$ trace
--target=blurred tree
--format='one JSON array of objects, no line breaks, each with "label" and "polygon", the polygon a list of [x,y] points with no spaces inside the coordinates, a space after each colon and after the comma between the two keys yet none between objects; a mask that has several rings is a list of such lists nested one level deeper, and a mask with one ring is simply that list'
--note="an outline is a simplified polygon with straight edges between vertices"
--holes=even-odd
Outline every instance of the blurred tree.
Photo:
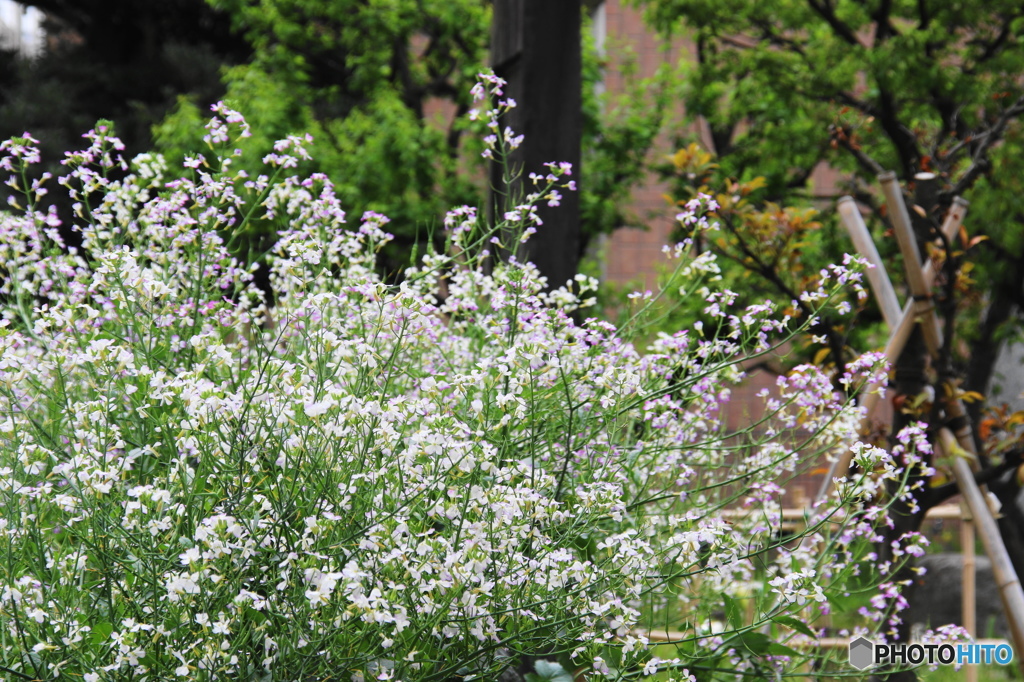
[{"label": "blurred tree", "polygon": [[[960,307],[955,320],[964,343],[955,349],[954,360],[967,390],[987,392],[998,350],[1006,339],[1017,336],[1024,316],[1024,243],[1020,237],[1024,213],[1015,186],[1021,176],[1023,139],[1019,119],[1024,112],[1024,45],[1024,5],[1014,0],[977,0],[957,3],[830,0],[786,0],[769,4],[738,0],[635,0],[653,26],[665,34],[690,37],[696,47],[696,59],[686,64],[685,104],[688,117],[707,123],[713,166],[694,169],[693,150],[664,169],[675,178],[681,195],[727,179],[748,190],[741,193],[746,204],[771,210],[780,205],[821,206],[822,195],[811,184],[813,172],[825,162],[846,180],[841,189],[873,209],[881,208],[875,175],[884,169],[895,169],[908,190],[918,172],[938,174],[942,189],[923,229],[933,228],[956,194],[971,200],[969,231],[985,238],[971,253],[972,278],[947,282]],[[779,220],[776,232],[768,235],[761,215],[749,231],[739,219],[725,253],[742,266],[785,283],[781,296],[798,291],[804,272],[815,273],[818,263],[806,259],[839,246],[834,229],[814,230],[791,230],[791,221]],[[758,261],[747,254],[762,251],[766,242],[782,243],[791,254]],[[892,253],[892,240],[878,239],[884,252]],[[696,137],[677,139],[684,151]],[[801,238],[783,240],[785,230]]]},{"label": "blurred tree", "polygon": [[60,159],[60,152],[77,147],[81,135],[101,119],[117,120],[119,133],[131,151],[141,151],[151,144],[150,127],[162,119],[181,93],[189,93],[208,106],[220,94],[220,66],[248,59],[250,46],[230,31],[229,18],[200,0],[169,0],[153,3],[141,3],[130,0],[31,0],[24,2],[46,12],[47,48],[38,56],[29,60],[12,53],[3,54],[3,78],[0,84],[0,134],[6,137],[30,130],[43,141],[44,149]]},{"label": "blurred tree", "polygon": [[[66,150],[79,147],[81,134],[101,119],[114,121],[131,154],[155,146],[175,160],[204,150],[201,127],[211,103],[225,97],[253,123],[252,151],[269,152],[273,141],[287,134],[312,133],[316,168],[330,175],[353,218],[370,209],[389,215],[398,244],[385,258],[384,267],[396,272],[406,261],[411,245],[436,232],[445,209],[455,204],[482,205],[487,183],[478,154],[481,148],[473,135],[465,135],[470,83],[486,62],[492,9],[486,0],[429,1],[277,0],[170,0],[160,3],[138,3],[127,0],[40,0],[30,2],[47,13],[50,38],[42,56],[28,61],[11,54],[0,55],[0,133],[7,137],[29,131],[40,139],[52,172]],[[631,185],[642,176],[645,156],[659,128],[667,97],[666,81],[633,80],[622,97],[596,96],[593,85],[602,78],[603,63],[583,22],[583,143],[580,193],[582,233],[577,251],[565,255],[574,264],[594,234],[608,232],[628,221],[621,208]]]},{"label": "blurred tree", "polygon": [[[384,265],[395,272],[405,263],[410,246],[435,233],[446,208],[460,204],[481,205],[485,200],[488,179],[479,156],[482,147],[475,135],[466,135],[471,85],[488,60],[492,15],[491,3],[481,0],[359,0],[209,0],[212,6],[230,14],[236,30],[250,42],[254,52],[250,62],[225,70],[226,98],[253,123],[254,136],[245,143],[268,152],[273,141],[288,133],[310,132],[314,139],[312,154],[318,166],[333,179],[345,207],[356,216],[370,209],[391,217],[389,228],[398,238]],[[637,82],[627,96],[597,98],[593,85],[601,76],[600,57],[592,42],[578,2],[574,4],[571,31],[583,35],[582,68],[579,43],[547,58],[583,71],[582,94],[578,78],[572,91],[549,94],[568,101],[565,111],[582,108],[583,164],[576,172],[581,181],[581,236],[573,244],[549,248],[541,243],[549,234],[540,233],[530,257],[549,256],[545,270],[559,267],[555,280],[573,272],[592,235],[611,231],[627,220],[620,209],[631,185],[642,177],[646,154],[660,125],[666,94],[665,79]],[[174,112],[154,130],[158,147],[174,155],[202,149],[197,123],[204,114],[194,100],[183,96]],[[543,142],[545,133],[555,140],[566,131],[542,115],[535,130],[526,130],[526,148],[550,161],[561,152]]]},{"label": "blurred tree", "polygon": [[[355,220],[369,209],[387,215],[398,239],[383,265],[395,272],[405,263],[410,245],[436,229],[448,205],[478,203],[483,187],[466,172],[463,137],[470,85],[484,63],[490,20],[490,6],[482,0],[433,1],[278,0],[209,0],[209,5],[229,17],[232,27],[254,50],[250,61],[224,70],[225,99],[246,116],[255,134],[244,143],[257,159],[271,150],[272,143],[288,134],[311,133],[315,168],[331,176],[342,202]],[[181,97],[173,113],[154,129],[156,146],[173,157],[203,150],[201,125],[206,112],[194,97]]]}]

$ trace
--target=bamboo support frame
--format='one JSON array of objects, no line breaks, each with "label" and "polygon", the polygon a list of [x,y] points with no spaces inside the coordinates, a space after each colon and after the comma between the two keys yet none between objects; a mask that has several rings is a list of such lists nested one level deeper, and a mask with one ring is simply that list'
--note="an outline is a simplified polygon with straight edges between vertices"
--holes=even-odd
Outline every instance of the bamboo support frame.
[{"label": "bamboo support frame", "polygon": [[[939,433],[939,449],[951,458],[954,474],[964,502],[972,517],[992,564],[994,577],[1000,592],[1016,651],[1024,651],[1024,593],[985,497],[975,480],[970,462],[976,465],[977,459],[970,425],[961,401],[954,395],[945,401],[946,415],[958,424],[957,434],[944,427]],[[913,299],[887,342],[886,355],[891,361],[898,357],[906,343],[916,317],[920,321],[929,353],[935,358],[941,347],[941,332],[929,292],[935,277],[934,267],[923,267],[914,238],[911,221],[895,173],[889,172],[879,176],[890,212],[890,216],[904,259],[907,277]],[[952,234],[945,235],[951,239],[963,218],[966,203],[961,201],[953,206],[942,230],[950,226]],[[891,284],[874,287],[882,309],[898,305]],[[865,396],[866,422],[877,402],[877,391],[869,391]],[[853,211],[840,212],[852,232],[859,230],[856,219],[850,220]],[[844,461],[841,471],[848,470],[850,457],[849,453],[832,464],[834,469]],[[832,478],[831,471],[819,496],[826,494]]]},{"label": "bamboo support frame", "polygon": [[[992,564],[993,574],[999,589],[1016,650],[1024,652],[1024,593],[985,497],[975,480],[973,469],[977,467],[977,457],[971,427],[961,400],[952,394],[943,402],[947,417],[959,425],[955,435],[947,428],[940,429],[940,446],[952,460],[954,475],[962,496],[969,508]],[[923,278],[923,272],[903,198],[894,174],[883,174],[880,178],[888,200],[894,227],[903,255],[907,275],[915,301],[930,301],[930,290]],[[933,334],[938,339],[939,325],[934,309],[929,302],[928,311],[924,312],[923,327],[926,339]],[[938,350],[931,350],[932,342],[928,342],[933,358]]]},{"label": "bamboo support frame", "polygon": [[995,521],[990,512],[987,500],[975,482],[964,451],[960,446],[955,435],[948,429],[944,428],[939,431],[940,450],[952,459],[954,474],[961,485],[961,494],[972,514],[976,528],[992,564],[993,576],[1002,599],[1014,646],[1015,651],[1024,651],[1024,593],[1004,544]]},{"label": "bamboo support frame", "polygon": [[[919,306],[924,301],[926,306],[918,311],[924,316],[921,320],[929,353],[933,358],[937,357],[941,346],[941,332],[938,319],[931,301],[931,283],[926,281],[902,195],[894,173],[889,172],[880,176],[893,218],[893,225],[904,260],[904,264],[912,295]],[[958,425],[955,435],[961,447],[973,456],[970,463],[972,469],[977,469],[977,458],[970,421],[966,417],[966,411],[961,400],[952,394],[944,403],[947,418]]]}]

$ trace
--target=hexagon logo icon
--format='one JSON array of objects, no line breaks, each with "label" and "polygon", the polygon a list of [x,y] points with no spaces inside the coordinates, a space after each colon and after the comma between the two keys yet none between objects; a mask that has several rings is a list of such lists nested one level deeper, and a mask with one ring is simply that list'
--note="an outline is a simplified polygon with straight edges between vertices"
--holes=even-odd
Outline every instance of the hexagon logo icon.
[{"label": "hexagon logo icon", "polygon": [[873,652],[874,646],[870,641],[863,637],[859,637],[850,642],[849,647],[849,661],[852,666],[859,670],[863,670],[868,667],[873,663]]}]

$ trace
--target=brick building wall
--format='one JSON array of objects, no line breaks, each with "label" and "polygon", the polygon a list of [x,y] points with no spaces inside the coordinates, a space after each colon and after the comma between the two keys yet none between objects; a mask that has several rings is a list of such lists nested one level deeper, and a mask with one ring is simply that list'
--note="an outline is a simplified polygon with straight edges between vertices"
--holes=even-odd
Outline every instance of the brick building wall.
[{"label": "brick building wall", "polygon": [[[674,212],[665,198],[668,188],[652,176],[633,190],[630,211],[646,224],[646,229],[623,227],[604,239],[600,246],[605,256],[604,275],[607,280],[621,283],[639,280],[645,289],[655,286],[654,275],[657,264],[666,262],[660,248],[670,241]],[[666,61],[675,62],[693,47],[683,40],[668,46],[645,26],[640,11],[617,0],[609,0],[600,4],[594,15],[603,13],[604,17],[595,16],[595,29],[604,33],[596,36],[599,48],[603,47],[608,59],[603,88],[613,93],[623,92],[624,87],[621,55],[630,55],[635,61],[637,77],[650,77]],[[651,155],[663,155],[673,152],[667,139],[662,141]]]}]

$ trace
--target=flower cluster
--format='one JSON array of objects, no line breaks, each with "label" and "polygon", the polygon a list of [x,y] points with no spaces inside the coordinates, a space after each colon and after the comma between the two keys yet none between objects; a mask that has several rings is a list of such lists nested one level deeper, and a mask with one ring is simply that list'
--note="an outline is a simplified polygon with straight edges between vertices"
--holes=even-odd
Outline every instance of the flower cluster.
[{"label": "flower cluster", "polygon": [[[733,312],[728,293],[707,294],[724,323],[720,332],[681,331],[640,344],[637,330],[574,316],[598,284],[584,275],[552,291],[529,263],[488,261],[490,239],[529,217],[538,202],[556,203],[571,168],[553,163],[507,223],[488,228],[471,208],[454,209],[445,219],[452,251],[428,254],[393,285],[378,276],[374,254],[388,239],[385,216],[367,212],[352,230],[327,177],[282,178],[281,170],[304,158],[303,140],[290,138],[276,146],[272,175],[253,178],[225,163],[196,164],[170,178],[164,160],[147,154],[125,163],[109,130],[97,130],[86,151],[69,155],[66,183],[77,200],[82,248],[61,250],[52,213],[38,209],[0,218],[0,256],[4,265],[0,364],[0,666],[12,675],[36,679],[136,680],[321,679],[361,680],[494,679],[525,655],[562,652],[562,665],[610,678],[661,673],[694,680],[686,666],[705,659],[749,673],[797,667],[790,649],[763,647],[752,626],[784,628],[785,616],[815,604],[823,613],[864,554],[864,539],[873,528],[858,516],[837,529],[821,520],[791,543],[779,543],[779,505],[787,479],[812,465],[808,455],[852,445],[858,416],[817,369],[807,366],[782,381],[756,428],[730,433],[723,418],[745,349],[791,329],[768,305]],[[273,306],[254,281],[254,267],[232,255],[232,237],[255,219],[283,225],[269,259]],[[686,645],[674,661],[654,658],[645,633],[656,625],[685,633]],[[231,151],[231,135],[249,132],[238,113],[219,107],[208,131],[211,145]],[[4,148],[15,171],[38,158],[28,136]],[[862,497],[844,488],[817,510],[823,520]],[[877,358],[850,365],[852,387],[869,382],[879,370]],[[490,75],[473,93],[501,95],[501,81]],[[728,628],[708,626],[719,619],[724,594]]]}]

